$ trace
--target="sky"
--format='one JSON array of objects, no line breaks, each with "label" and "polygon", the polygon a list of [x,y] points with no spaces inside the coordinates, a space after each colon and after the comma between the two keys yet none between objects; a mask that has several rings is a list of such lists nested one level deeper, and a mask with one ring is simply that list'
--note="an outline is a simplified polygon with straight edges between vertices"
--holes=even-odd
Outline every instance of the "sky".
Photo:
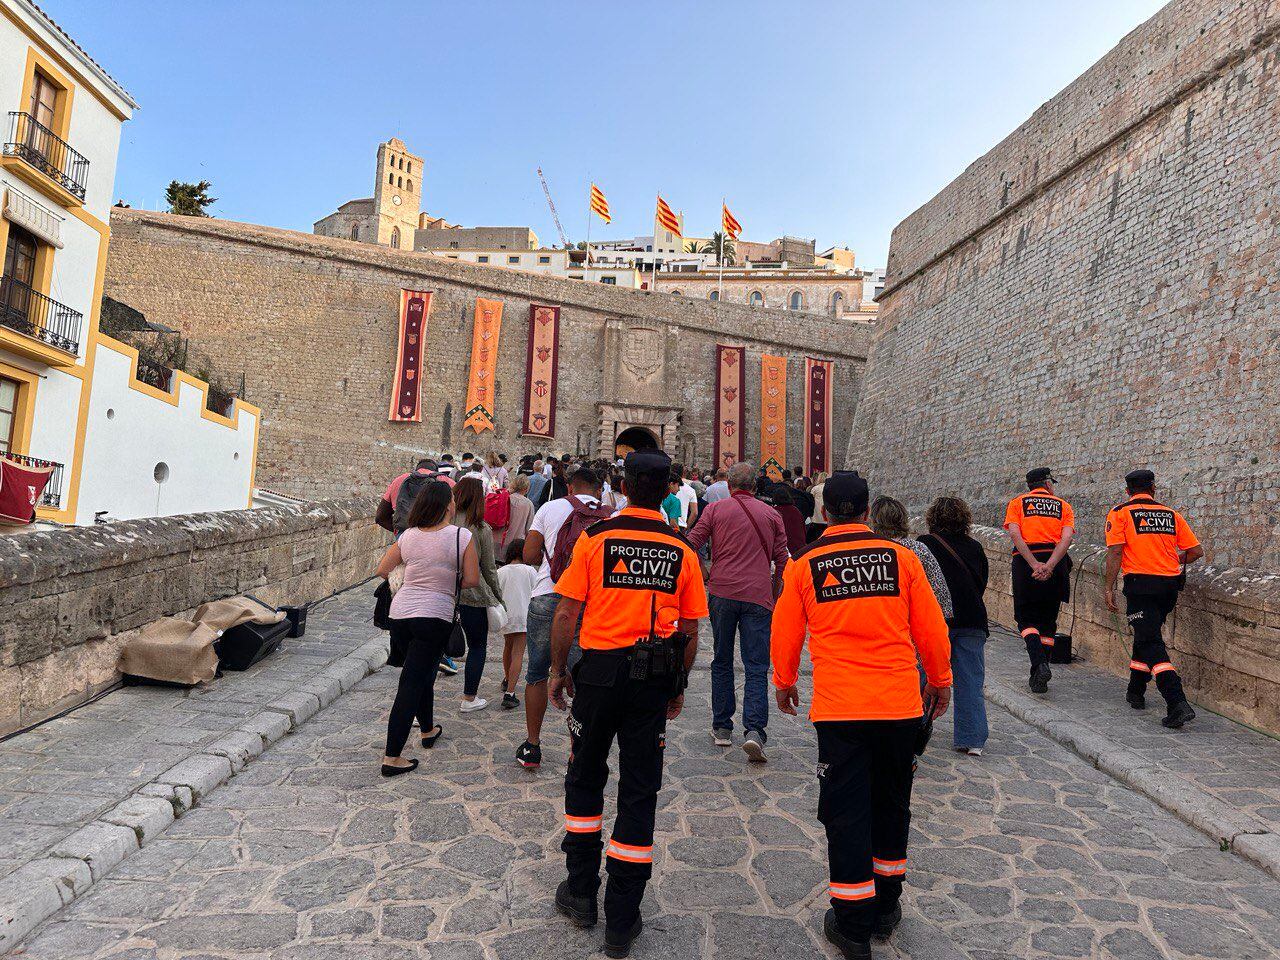
[{"label": "sky", "polygon": [[426,160],[425,210],[461,225],[529,225],[547,246],[559,243],[535,170],[542,167],[571,242],[586,238],[588,183],[599,183],[615,212],[613,224],[592,223],[592,240],[651,234],[656,192],[686,216],[686,234],[705,236],[717,228],[723,196],[751,239],[765,242],[785,234],[851,248],[864,268],[884,265],[892,229],[1161,6],[1160,0],[787,0],[653,0],[644,4],[510,0],[272,0],[41,0],[43,6],[142,105],[123,131],[115,193],[132,206],[159,209],[169,180],[211,180],[215,216],[302,230],[346,200],[372,195],[376,144],[397,135]]}]

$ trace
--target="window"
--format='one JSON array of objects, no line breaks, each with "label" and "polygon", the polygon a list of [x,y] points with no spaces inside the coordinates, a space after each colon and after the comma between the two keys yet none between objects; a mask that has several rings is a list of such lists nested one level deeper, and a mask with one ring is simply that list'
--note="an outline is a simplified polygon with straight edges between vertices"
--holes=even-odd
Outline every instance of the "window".
[{"label": "window", "polygon": [[397,177],[397,187],[403,189],[404,184],[402,177]]},{"label": "window", "polygon": [[401,236],[399,228],[395,227],[392,231],[390,239],[390,244],[393,249],[400,249]]},{"label": "window", "polygon": [[714,301],[719,301],[719,290],[712,290],[709,294],[709,300]]},{"label": "window", "polygon": [[47,128],[52,129],[54,125],[54,118],[57,95],[57,87],[43,74],[37,70],[34,74],[29,109],[29,113],[36,122]]},{"label": "window", "polygon": [[407,164],[407,168],[406,171],[408,174],[412,174],[412,163],[410,160]]},{"label": "window", "polygon": [[750,292],[749,300],[749,304],[753,306],[763,306],[764,300],[763,294],[759,290]]},{"label": "window", "polygon": [[459,242],[455,241],[451,241],[449,245],[449,249],[459,249]]},{"label": "window", "polygon": [[481,255],[477,257],[477,262],[483,264],[487,264],[491,261],[488,255]]},{"label": "window", "polygon": [[388,185],[394,186],[395,181],[395,177],[394,173],[389,173],[388,178]]},{"label": "window", "polygon": [[540,255],[538,258],[538,264],[551,264],[551,257],[548,255]]},{"label": "window", "polygon": [[793,291],[790,296],[789,301],[789,309],[794,310],[803,310],[803,297],[801,291]]},{"label": "window", "polygon": [[680,296],[682,292],[678,289],[673,289],[669,291],[672,295]]},{"label": "window", "polygon": [[831,311],[833,316],[837,316],[842,312],[843,298],[843,294],[839,291],[837,291],[832,294],[831,301]]},{"label": "window", "polygon": [[514,264],[518,265],[521,261],[521,258],[517,255],[508,255],[507,260],[508,264]]},{"label": "window", "polygon": [[389,160],[389,164],[393,169],[396,164],[396,158],[392,155],[388,154]]},{"label": "window", "polygon": [[16,381],[0,377],[0,454],[7,454],[12,452],[12,446],[16,429],[18,396],[20,384]]},{"label": "window", "polygon": [[5,279],[11,278],[27,286],[33,285],[37,247],[36,238],[25,230],[11,223],[5,254],[3,273]]},{"label": "window", "polygon": [[359,224],[353,224],[351,228],[350,235],[350,239],[355,240],[359,240]]},{"label": "window", "polygon": [[414,187],[413,182],[410,177],[406,182],[406,188],[409,192],[413,192]]},{"label": "window", "polygon": [[618,279],[614,276],[603,276],[599,279],[601,283],[611,285],[616,285]]}]

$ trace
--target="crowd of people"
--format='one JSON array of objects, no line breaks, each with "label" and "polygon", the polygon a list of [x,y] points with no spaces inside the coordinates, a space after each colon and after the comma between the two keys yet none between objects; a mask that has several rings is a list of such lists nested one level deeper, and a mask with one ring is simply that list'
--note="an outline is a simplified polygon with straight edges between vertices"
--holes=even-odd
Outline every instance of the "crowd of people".
[{"label": "crowd of people", "polygon": [[[914,766],[936,718],[954,701],[953,749],[980,758],[988,740],[984,687],[989,562],[964,499],[940,495],[924,513],[925,533],[912,537],[907,506],[888,495],[871,498],[867,482],[854,471],[807,477],[799,469],[766,472],[746,461],[712,473],[674,463],[660,450],[644,450],[615,461],[529,455],[512,464],[504,454],[426,459],[387,486],[376,521],[397,537],[381,562],[393,659],[402,672],[388,721],[383,776],[402,776],[420,763],[402,755],[415,719],[427,750],[443,735],[433,700],[438,675],[463,672],[459,710],[471,714],[491,705],[482,691],[489,641],[502,642],[501,707],[524,707],[525,737],[513,759],[528,770],[540,767],[547,706],[570,712],[564,843],[568,876],[556,893],[557,908],[582,926],[594,925],[601,855],[606,855],[606,953],[624,957],[642,928],[639,905],[652,868],[652,834],[666,723],[682,712],[684,684],[698,648],[698,622],[711,619],[711,738],[716,747],[732,746],[737,722],[748,761],[767,763],[770,680],[779,711],[796,714],[801,651],[807,643],[813,667],[812,720],[818,735],[819,817],[827,829],[831,905],[823,930],[846,957],[868,957],[871,936],[889,936],[899,919]],[[1160,635],[1181,587],[1182,570],[1204,554],[1181,514],[1155,501],[1154,475],[1139,469],[1125,477],[1128,499],[1108,514],[1105,602],[1116,610],[1114,586],[1121,573],[1135,642],[1127,702],[1143,710],[1146,685],[1153,678],[1169,706],[1164,725],[1177,729],[1194,717]],[[1047,693],[1060,605],[1068,599],[1074,517],[1047,468],[1035,468],[1006,510],[1015,618],[1029,655],[1031,691]],[[618,814],[606,850],[601,825],[609,749],[619,744]],[[743,664],[740,721],[736,662]]]}]

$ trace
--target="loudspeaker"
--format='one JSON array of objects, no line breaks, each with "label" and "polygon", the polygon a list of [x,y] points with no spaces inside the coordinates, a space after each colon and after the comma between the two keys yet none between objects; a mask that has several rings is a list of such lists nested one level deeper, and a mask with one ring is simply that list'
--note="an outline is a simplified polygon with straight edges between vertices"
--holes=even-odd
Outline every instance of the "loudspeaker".
[{"label": "loudspeaker", "polygon": [[268,656],[276,650],[290,630],[290,620],[286,618],[275,624],[258,624],[250,622],[243,623],[224,632],[213,644],[220,661],[220,670],[243,671]]},{"label": "loudspeaker", "polygon": [[1052,664],[1071,664],[1073,659],[1071,634],[1063,633],[1056,633],[1049,659]]}]

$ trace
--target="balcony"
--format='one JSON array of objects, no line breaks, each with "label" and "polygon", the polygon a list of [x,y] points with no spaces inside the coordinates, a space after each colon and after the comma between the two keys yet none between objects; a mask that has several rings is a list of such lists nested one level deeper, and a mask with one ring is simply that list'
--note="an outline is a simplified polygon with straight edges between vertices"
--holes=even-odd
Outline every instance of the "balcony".
[{"label": "balcony", "polygon": [[57,509],[61,507],[61,493],[63,481],[64,465],[58,462],[9,453],[2,455],[25,466],[38,468],[49,467],[53,468],[46,486],[39,502],[39,506]]},{"label": "balcony", "polygon": [[24,112],[10,112],[9,134],[3,148],[5,157],[19,158],[78,201],[83,202],[85,198],[89,161],[29,114]]},{"label": "balcony", "polygon": [[73,356],[78,354],[80,332],[84,315],[43,295],[26,284],[11,277],[0,277],[0,326],[17,332]]}]

